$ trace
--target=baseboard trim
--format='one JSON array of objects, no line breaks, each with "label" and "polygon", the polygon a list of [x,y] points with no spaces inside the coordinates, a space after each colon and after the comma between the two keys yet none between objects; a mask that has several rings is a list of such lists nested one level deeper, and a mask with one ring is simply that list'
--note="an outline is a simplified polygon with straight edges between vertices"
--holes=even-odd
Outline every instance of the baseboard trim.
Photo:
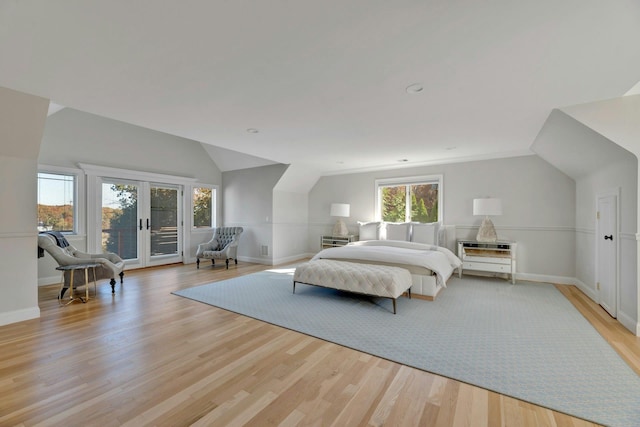
[{"label": "baseboard trim", "polygon": [[58,283],[59,285],[61,280],[61,276],[57,275],[53,276],[51,276],[38,278],[38,286],[46,286]]},{"label": "baseboard trim", "polygon": [[589,287],[584,283],[578,279],[576,277],[575,279],[576,283],[575,284],[580,290],[592,300],[597,303],[598,297],[595,290]]},{"label": "baseboard trim", "polygon": [[10,312],[0,313],[0,326],[2,326],[27,320],[35,319],[40,317],[40,310],[38,306],[34,307],[11,311]]},{"label": "baseboard trim", "polygon": [[562,285],[573,285],[577,287],[586,295],[595,302],[597,302],[597,296],[594,291],[581,281],[574,277],[558,276],[523,273],[517,273],[515,278],[519,279],[540,282],[547,282]]},{"label": "baseboard trim", "polygon": [[305,254],[300,254],[287,257],[278,258],[273,260],[273,264],[271,265],[277,265],[289,263],[296,261],[299,261],[305,259],[310,258],[315,254],[307,253],[303,253]]},{"label": "baseboard trim", "polygon": [[267,265],[273,265],[271,258],[261,258],[253,257],[239,256],[238,259],[239,263],[240,261],[247,262],[260,264]]},{"label": "baseboard trim", "polygon": [[277,265],[284,264],[296,261],[303,259],[312,257],[315,254],[311,253],[304,253],[301,254],[273,259],[274,258],[268,258],[242,257],[238,257],[238,260],[241,261],[254,263],[268,265]]},{"label": "baseboard trim", "polygon": [[516,273],[516,279],[538,282],[547,282],[555,284],[570,285],[576,285],[576,279],[572,277],[547,275],[527,273]]},{"label": "baseboard trim", "polygon": [[630,316],[619,310],[618,309],[617,316],[617,320],[626,328],[637,336],[640,336],[640,323],[638,322]]}]

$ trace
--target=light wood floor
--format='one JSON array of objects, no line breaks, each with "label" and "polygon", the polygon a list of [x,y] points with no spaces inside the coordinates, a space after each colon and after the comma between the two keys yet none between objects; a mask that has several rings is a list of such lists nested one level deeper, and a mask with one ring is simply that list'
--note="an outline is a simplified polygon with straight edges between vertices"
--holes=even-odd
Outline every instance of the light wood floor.
[{"label": "light wood floor", "polygon": [[[589,426],[593,424],[483,389],[424,372],[170,294],[174,290],[264,270],[265,266],[242,263],[229,269],[177,265],[127,272],[123,286],[118,285],[113,297],[106,281],[99,284],[97,299],[60,308],[56,299],[57,286],[39,288],[41,318],[0,327],[0,426],[142,426],[147,425],[170,426],[306,425],[329,426],[389,425],[398,426]],[[640,340],[627,331],[573,287],[559,287],[634,368],[640,373]]]}]

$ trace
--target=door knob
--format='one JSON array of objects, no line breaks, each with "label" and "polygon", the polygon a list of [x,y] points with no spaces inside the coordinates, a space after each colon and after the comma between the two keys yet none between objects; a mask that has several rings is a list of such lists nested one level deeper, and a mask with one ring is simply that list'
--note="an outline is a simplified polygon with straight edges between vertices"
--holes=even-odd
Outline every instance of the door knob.
[{"label": "door knob", "polygon": [[611,235],[605,235],[604,238],[605,240],[609,240],[613,241],[613,236]]}]

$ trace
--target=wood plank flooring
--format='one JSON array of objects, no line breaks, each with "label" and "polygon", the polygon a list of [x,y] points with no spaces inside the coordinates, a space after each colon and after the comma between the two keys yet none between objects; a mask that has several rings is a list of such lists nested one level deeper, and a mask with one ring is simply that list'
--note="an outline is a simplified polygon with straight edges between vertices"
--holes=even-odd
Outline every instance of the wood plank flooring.
[{"label": "wood plank flooring", "polygon": [[[106,281],[99,282],[97,299],[60,307],[56,299],[57,285],[39,288],[41,318],[0,327],[0,426],[264,426],[269,425],[370,426],[591,426],[591,423],[486,390],[421,371],[170,294],[174,290],[260,271],[268,267],[240,262],[238,266],[196,269],[194,265],[179,265],[127,271],[124,284],[113,296]],[[640,339],[632,335],[574,287],[558,287],[573,302],[636,370],[640,373]]]}]

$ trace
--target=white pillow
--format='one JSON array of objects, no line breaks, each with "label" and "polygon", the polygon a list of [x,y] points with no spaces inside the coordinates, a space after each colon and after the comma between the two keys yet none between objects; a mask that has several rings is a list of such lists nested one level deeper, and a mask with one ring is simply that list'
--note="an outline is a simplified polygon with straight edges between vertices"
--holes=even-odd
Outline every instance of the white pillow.
[{"label": "white pillow", "polygon": [[413,242],[431,245],[439,245],[439,229],[440,225],[437,221],[433,223],[412,223],[412,230],[411,241]]},{"label": "white pillow", "polygon": [[359,234],[358,238],[360,241],[369,240],[380,240],[380,230],[381,222],[362,222],[358,221],[359,227]]},{"label": "white pillow", "polygon": [[409,223],[386,223],[386,240],[392,240],[409,241],[410,236],[411,224]]}]

